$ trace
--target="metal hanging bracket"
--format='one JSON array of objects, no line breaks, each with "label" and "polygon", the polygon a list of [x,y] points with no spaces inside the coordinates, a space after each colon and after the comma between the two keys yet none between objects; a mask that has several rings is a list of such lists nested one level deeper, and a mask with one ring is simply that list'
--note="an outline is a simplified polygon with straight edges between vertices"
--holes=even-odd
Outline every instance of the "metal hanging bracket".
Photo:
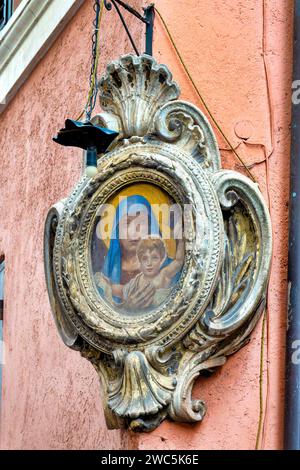
[{"label": "metal hanging bracket", "polygon": [[145,53],[152,56],[153,52],[153,33],[154,19],[155,13],[154,4],[149,5],[148,7],[144,8],[144,16],[143,16],[131,6],[121,0],[104,0],[104,6],[108,11],[112,10],[112,6],[114,6],[118,14],[135,52],[138,56],[140,55],[133,38],[130,32],[119,6],[123,8],[142,22],[146,25],[146,48]]}]

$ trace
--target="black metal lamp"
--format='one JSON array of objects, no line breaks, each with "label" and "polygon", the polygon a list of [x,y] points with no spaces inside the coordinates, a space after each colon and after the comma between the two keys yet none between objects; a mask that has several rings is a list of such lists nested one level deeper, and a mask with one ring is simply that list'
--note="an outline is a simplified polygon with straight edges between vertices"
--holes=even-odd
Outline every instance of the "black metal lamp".
[{"label": "black metal lamp", "polygon": [[[65,128],[61,129],[53,140],[57,143],[64,146],[72,146],[81,148],[87,151],[86,162],[86,173],[88,177],[94,177],[97,173],[97,155],[106,151],[109,146],[118,135],[118,132],[94,125],[91,121],[92,112],[95,106],[98,90],[97,72],[99,55],[99,35],[101,19],[104,7],[110,11],[114,5],[133,47],[137,55],[139,55],[138,50],[130,33],[123,16],[119,7],[120,6],[136,17],[146,25],[146,53],[152,55],[153,21],[154,23],[154,5],[150,5],[144,9],[145,15],[141,15],[133,8],[122,0],[95,0],[94,5],[95,16],[94,25],[94,31],[92,41],[92,64],[90,76],[90,89],[86,105],[84,110],[76,120],[67,119],[65,122]],[[86,120],[83,122],[79,121],[85,112]]]},{"label": "black metal lamp", "polygon": [[[99,37],[100,23],[104,6],[104,0],[95,0],[94,7],[95,14],[94,27],[94,31],[92,41],[92,64],[90,76],[90,88],[86,105],[84,110],[76,120],[68,119],[65,122],[65,128],[60,129],[57,136],[53,138],[54,142],[64,146],[78,147],[87,151],[86,160],[86,175],[91,178],[97,174],[97,154],[105,152],[112,142],[118,136],[118,132],[94,125],[91,121],[92,112],[95,106],[98,90],[98,84],[97,73],[99,54]],[[84,122],[80,121],[81,117],[85,114],[86,119]]]},{"label": "black metal lamp", "polygon": [[64,146],[78,147],[87,151],[86,162],[86,175],[89,177],[94,177],[97,173],[97,154],[105,152],[112,142],[118,135],[118,132],[97,126],[90,121],[86,121],[84,122],[67,119],[65,122],[65,127],[59,131],[57,136],[53,138],[54,142]]}]

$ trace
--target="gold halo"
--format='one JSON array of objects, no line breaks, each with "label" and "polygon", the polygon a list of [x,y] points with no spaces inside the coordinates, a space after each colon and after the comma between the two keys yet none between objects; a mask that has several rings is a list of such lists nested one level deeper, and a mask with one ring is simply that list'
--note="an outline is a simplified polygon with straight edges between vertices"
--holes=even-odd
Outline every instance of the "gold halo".
[{"label": "gold halo", "polygon": [[[136,195],[145,197],[151,206],[155,217],[159,224],[161,234],[168,233],[169,227],[164,224],[160,215],[159,206],[165,204],[170,205],[174,204],[174,200],[164,191],[157,186],[150,183],[134,183],[122,189],[115,195],[110,198],[106,203],[112,205],[116,209],[120,203],[120,199]],[[163,241],[165,242],[168,254],[169,257],[174,258],[176,253],[176,243],[174,239],[168,238],[164,238]],[[107,225],[113,228],[114,214],[112,210],[108,215],[107,220]],[[102,239],[109,249],[110,240],[107,236],[107,232],[101,236]]]}]

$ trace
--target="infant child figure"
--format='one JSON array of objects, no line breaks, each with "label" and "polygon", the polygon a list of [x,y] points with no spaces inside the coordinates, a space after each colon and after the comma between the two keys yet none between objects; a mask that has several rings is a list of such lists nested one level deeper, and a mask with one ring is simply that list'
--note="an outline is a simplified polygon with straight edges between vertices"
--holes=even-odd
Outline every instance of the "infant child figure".
[{"label": "infant child figure", "polygon": [[101,273],[97,274],[96,282],[105,294],[105,298],[115,305],[115,298],[119,299],[118,306],[131,310],[135,310],[130,299],[134,299],[137,294],[150,285],[152,288],[152,294],[146,296],[138,310],[159,306],[168,296],[173,288],[172,284],[175,276],[181,271],[184,261],[184,244],[183,240],[178,240],[176,254],[175,258],[168,264],[164,265],[165,261],[167,257],[165,244],[161,238],[157,237],[150,237],[140,241],[137,248],[137,255],[139,262],[140,273],[135,276],[130,282],[124,285],[118,284],[113,284]]},{"label": "infant child figure", "polygon": [[127,284],[123,288],[122,296],[125,301],[136,291],[151,284],[155,290],[154,296],[150,301],[150,305],[144,305],[144,308],[157,306],[161,304],[170,293],[172,289],[172,281],[174,277],[182,268],[184,260],[184,244],[182,240],[177,241],[176,258],[166,266],[162,267],[166,257],[166,250],[165,245],[162,239],[157,237],[158,238],[148,238],[140,241],[137,250],[137,254],[140,264],[140,268],[141,272],[132,280]]}]

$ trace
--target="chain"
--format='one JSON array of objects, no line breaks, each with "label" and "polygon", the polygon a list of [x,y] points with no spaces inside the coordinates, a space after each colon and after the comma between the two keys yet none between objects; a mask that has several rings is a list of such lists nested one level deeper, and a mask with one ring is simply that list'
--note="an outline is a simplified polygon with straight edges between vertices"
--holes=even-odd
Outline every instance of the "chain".
[{"label": "chain", "polygon": [[[85,113],[86,121],[90,121],[92,113],[95,107],[98,93],[98,79],[97,74],[98,70],[99,52],[100,25],[104,7],[109,11],[114,7],[125,29],[136,55],[140,55],[120,9],[118,5],[119,5],[147,25],[146,38],[150,26],[150,37],[151,47],[147,49],[147,43],[146,46],[146,50],[148,54],[152,55],[152,43],[153,21],[143,16],[133,8],[125,2],[121,0],[95,0],[93,8],[95,13],[95,18],[93,23],[94,29],[92,37],[92,49],[91,68],[89,82],[90,87],[87,100],[84,109],[76,120],[79,121]],[[145,11],[154,7],[149,7],[145,9]]]},{"label": "chain", "polygon": [[86,104],[84,110],[76,120],[80,120],[85,112],[87,122],[91,119],[92,112],[95,106],[98,92],[98,77],[97,77],[99,57],[99,49],[100,25],[103,11],[104,1],[102,0],[95,0],[94,6],[95,18],[93,22],[94,31],[92,37],[92,47],[91,68],[89,82],[90,87],[88,96]]},{"label": "chain", "polygon": [[94,9],[96,16],[93,23],[94,27],[94,31],[92,37],[92,56],[90,76],[89,80],[90,86],[90,90],[91,90],[89,99],[85,109],[86,115],[86,119],[90,120],[92,112],[95,107],[98,89],[97,71],[97,67],[98,63],[97,56],[99,36],[99,22],[101,6],[100,4],[100,0],[95,0]]}]

